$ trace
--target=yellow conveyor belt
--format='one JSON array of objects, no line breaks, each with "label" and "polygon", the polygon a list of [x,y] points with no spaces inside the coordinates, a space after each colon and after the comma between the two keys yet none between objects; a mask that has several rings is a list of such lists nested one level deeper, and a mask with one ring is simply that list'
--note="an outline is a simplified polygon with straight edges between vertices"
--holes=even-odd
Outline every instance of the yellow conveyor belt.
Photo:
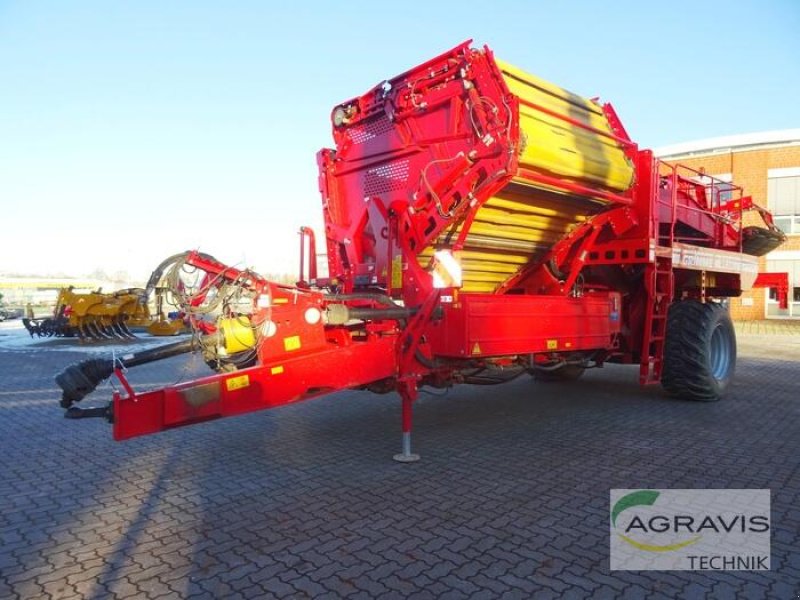
[{"label": "yellow conveyor belt", "polygon": [[620,144],[613,139],[585,129],[536,108],[540,107],[609,134],[614,134],[605,115],[597,104],[528,73],[501,60],[495,60],[509,89],[520,101],[520,132],[521,144],[520,163],[522,167],[553,176],[568,178],[590,186],[600,186],[606,189],[620,192],[628,189],[633,182],[634,168],[626,156]]},{"label": "yellow conveyor belt", "polygon": [[[591,189],[621,193],[630,188],[634,178],[634,169],[619,143],[611,138],[575,125],[548,112],[558,114],[602,132],[614,134],[601,106],[496,58],[497,64],[508,88],[519,100],[519,168],[546,176],[572,181]],[[465,240],[464,249],[458,254],[463,270],[463,292],[491,292],[531,261],[541,258],[551,246],[588,217],[608,204],[598,196],[568,195],[544,184],[534,182],[518,173],[504,189],[484,202],[477,212]],[[440,237],[435,246],[446,247],[461,231],[462,224]],[[431,259],[434,249],[432,245],[419,256],[422,265]]]}]

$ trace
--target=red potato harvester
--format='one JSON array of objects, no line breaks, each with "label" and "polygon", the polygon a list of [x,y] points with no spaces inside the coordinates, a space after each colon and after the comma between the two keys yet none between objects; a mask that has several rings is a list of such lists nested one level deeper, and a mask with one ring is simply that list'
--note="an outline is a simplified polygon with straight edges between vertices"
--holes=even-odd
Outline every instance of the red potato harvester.
[{"label": "red potato harvester", "polygon": [[[736,356],[735,334],[724,300],[754,286],[758,277],[758,258],[785,240],[768,212],[758,207],[736,186],[658,159],[632,142],[611,105],[582,98],[495,58],[488,48],[475,49],[467,42],[334,107],[331,116],[335,148],[319,151],[318,160],[329,277],[318,277],[314,231],[301,228],[300,282],[293,286],[267,281],[255,272],[228,267],[207,255],[192,251],[169,258],[155,272],[194,325],[193,339],[113,359],[92,359],[73,365],[57,376],[69,417],[102,416],[113,422],[114,438],[121,440],[186,425],[288,404],[344,389],[364,389],[379,393],[397,391],[402,399],[402,451],[394,458],[408,462],[419,458],[411,452],[412,407],[421,386],[444,388],[458,383],[498,384],[526,373],[546,380],[569,380],[606,363],[637,364],[641,385],[660,383],[669,394],[700,401],[718,400],[732,381]],[[126,368],[188,351],[199,351],[216,374],[146,393],[135,392],[124,377]],[[123,387],[107,406],[81,409],[76,404],[113,373]],[[743,213],[758,210],[764,226],[743,226]],[[763,285],[783,285],[764,275]]]}]

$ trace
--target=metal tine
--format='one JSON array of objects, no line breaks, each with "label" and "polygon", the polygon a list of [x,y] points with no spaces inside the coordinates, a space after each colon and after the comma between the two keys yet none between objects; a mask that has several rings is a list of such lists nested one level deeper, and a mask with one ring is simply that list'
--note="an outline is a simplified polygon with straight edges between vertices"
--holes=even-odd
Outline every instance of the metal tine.
[{"label": "metal tine", "polygon": [[92,338],[99,340],[108,339],[108,336],[102,332],[96,322],[90,320],[87,324],[87,328],[92,334]]},{"label": "metal tine", "polygon": [[119,324],[119,317],[116,316],[112,318],[111,323],[109,327],[119,339],[126,340],[128,339],[128,337],[121,328]]},{"label": "metal tine", "polygon": [[126,339],[122,335],[118,333],[112,324],[108,324],[101,322],[101,326],[104,333],[113,339]]},{"label": "metal tine", "polygon": [[106,332],[104,324],[100,321],[96,321],[94,324],[96,329],[100,336],[104,339],[113,339],[113,336]]},{"label": "metal tine", "polygon": [[135,338],[137,337],[133,332],[127,325],[127,323],[123,320],[121,320],[120,323],[121,328],[123,329],[130,338]]},{"label": "metal tine", "polygon": [[117,322],[118,326],[123,333],[130,339],[135,339],[136,335],[130,330],[125,321],[124,317],[118,317]]},{"label": "metal tine", "polygon": [[98,326],[101,332],[106,336],[111,339],[119,339],[118,334],[108,325],[102,322]]},{"label": "metal tine", "polygon": [[117,337],[116,333],[102,320],[100,320],[97,325],[99,330],[108,338],[112,339],[116,339]]},{"label": "metal tine", "polygon": [[110,327],[115,333],[115,335],[121,339],[127,339],[128,337],[127,335],[121,327],[118,317],[113,317]]},{"label": "metal tine", "polygon": [[96,340],[100,338],[95,329],[93,322],[87,320],[84,324],[84,330],[87,335],[87,339],[92,341]]}]

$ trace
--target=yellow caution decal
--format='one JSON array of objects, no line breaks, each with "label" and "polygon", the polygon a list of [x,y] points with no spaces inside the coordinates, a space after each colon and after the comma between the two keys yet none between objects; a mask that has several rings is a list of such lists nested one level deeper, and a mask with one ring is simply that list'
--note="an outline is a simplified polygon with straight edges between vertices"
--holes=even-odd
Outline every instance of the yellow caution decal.
[{"label": "yellow caution decal", "polygon": [[226,388],[228,391],[232,391],[244,388],[249,387],[250,384],[249,375],[244,375],[233,377],[226,380]]},{"label": "yellow caution decal", "polygon": [[301,348],[301,341],[299,336],[295,335],[296,336],[292,336],[284,338],[284,347],[286,351],[292,351],[297,350]]},{"label": "yellow caution decal", "polygon": [[480,344],[476,342],[473,346],[471,353],[472,355],[476,355],[481,354],[481,349],[479,345]]},{"label": "yellow caution decal", "polygon": [[558,349],[558,343],[556,339],[548,339],[546,342],[546,346],[548,350],[554,350]]},{"label": "yellow caution decal", "polygon": [[398,255],[393,258],[392,263],[392,277],[391,286],[394,288],[401,288],[403,283],[402,264],[402,255]]}]

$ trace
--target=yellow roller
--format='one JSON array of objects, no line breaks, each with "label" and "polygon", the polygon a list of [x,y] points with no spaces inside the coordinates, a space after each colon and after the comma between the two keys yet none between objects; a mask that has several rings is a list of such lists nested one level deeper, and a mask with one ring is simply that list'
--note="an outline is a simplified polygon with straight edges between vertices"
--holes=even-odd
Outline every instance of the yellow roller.
[{"label": "yellow roller", "polygon": [[[597,202],[563,196],[558,196],[527,186],[510,185],[484,203],[477,212],[465,240],[465,249],[456,255],[462,263],[463,275],[463,292],[492,292],[503,282],[512,276],[532,260],[539,257],[554,243],[565,235],[574,227],[586,219],[586,215],[596,210]],[[420,261],[423,265],[432,257],[434,248],[430,247],[420,254]],[[442,237],[438,242],[443,247],[447,243]],[[456,235],[462,230],[458,226]]]},{"label": "yellow roller", "polygon": [[519,265],[493,262],[486,260],[475,260],[477,261],[461,260],[462,268],[469,273],[472,272],[482,272],[501,273],[509,276],[513,274],[519,269]]},{"label": "yellow roller", "polygon": [[633,183],[634,167],[625,155],[620,144],[610,138],[574,125],[529,105],[540,107],[609,134],[614,135],[607,119],[599,106],[589,100],[532,75],[506,62],[495,59],[510,92],[520,98],[520,127],[521,146],[520,163],[522,167],[552,175],[567,178],[590,185],[599,185],[609,190],[620,192],[628,189]]},{"label": "yellow roller", "polygon": [[528,257],[524,255],[496,252],[486,252],[465,250],[456,254],[463,261],[467,261],[486,262],[506,265],[512,268],[517,269],[528,262]]},{"label": "yellow roller", "polygon": [[510,195],[505,192],[503,196],[493,196],[484,203],[484,207],[510,210],[519,213],[566,220],[571,222],[582,217],[581,211],[553,203],[550,205],[543,200],[534,205],[530,204],[530,199],[523,196],[516,200]]},{"label": "yellow roller", "polygon": [[[510,92],[519,98],[519,167],[546,176],[570,180],[592,190],[621,193],[630,188],[634,178],[634,168],[617,141],[598,132],[613,133],[605,113],[597,104],[500,60],[495,60]],[[600,194],[569,194],[565,191],[517,174],[506,187],[483,203],[476,213],[464,242],[464,250],[456,254],[462,265],[463,292],[492,292],[530,262],[541,258],[551,246],[608,203]],[[463,224],[437,240],[436,245],[446,247],[461,231]],[[432,258],[434,247],[429,247],[419,256],[423,265]],[[562,115],[596,130],[589,131],[554,115]]]},{"label": "yellow roller", "polygon": [[523,213],[512,210],[500,208],[495,205],[484,205],[476,218],[477,221],[485,222],[503,226],[510,225],[539,229],[544,231],[559,230],[565,229],[570,223],[566,220]]}]

